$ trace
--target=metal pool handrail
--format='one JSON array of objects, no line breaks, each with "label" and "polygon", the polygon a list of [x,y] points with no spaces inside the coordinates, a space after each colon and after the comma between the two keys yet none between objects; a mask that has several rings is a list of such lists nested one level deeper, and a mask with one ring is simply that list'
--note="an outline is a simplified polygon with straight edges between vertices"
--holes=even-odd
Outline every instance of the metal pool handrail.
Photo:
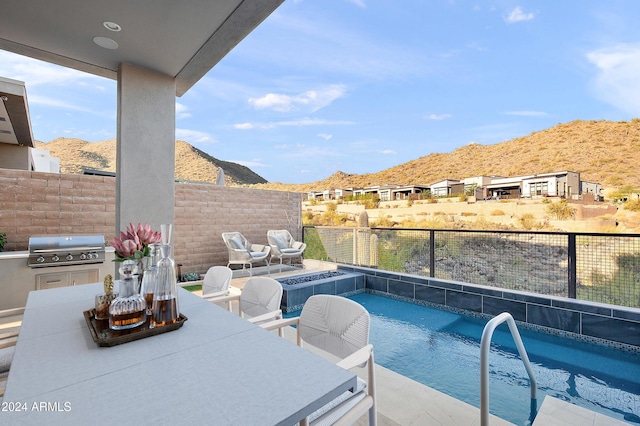
[{"label": "metal pool handrail", "polygon": [[531,422],[535,416],[537,408],[536,398],[537,386],[530,363],[528,356],[513,317],[507,312],[503,312],[490,320],[486,325],[483,331],[480,347],[480,363],[481,373],[480,377],[481,397],[480,403],[481,413],[481,426],[489,426],[489,354],[490,346],[494,330],[503,322],[507,322],[510,331],[529,377],[531,388]]}]

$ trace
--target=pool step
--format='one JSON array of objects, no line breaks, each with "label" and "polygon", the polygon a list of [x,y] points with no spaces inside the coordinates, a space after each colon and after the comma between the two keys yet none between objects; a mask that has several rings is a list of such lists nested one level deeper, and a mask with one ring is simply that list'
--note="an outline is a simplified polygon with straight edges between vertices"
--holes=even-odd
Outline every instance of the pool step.
[{"label": "pool step", "polygon": [[582,407],[577,406],[547,395],[544,398],[543,402],[533,423],[533,426],[542,426],[546,425],[559,426],[581,426],[585,425],[596,426],[628,426],[628,423],[607,416]]}]

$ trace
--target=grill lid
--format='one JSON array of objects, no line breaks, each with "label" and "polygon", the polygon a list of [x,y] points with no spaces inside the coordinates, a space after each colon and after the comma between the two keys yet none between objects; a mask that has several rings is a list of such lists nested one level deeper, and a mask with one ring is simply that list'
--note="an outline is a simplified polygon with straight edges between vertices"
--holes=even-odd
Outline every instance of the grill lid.
[{"label": "grill lid", "polygon": [[29,251],[28,266],[35,267],[61,265],[72,265],[76,264],[104,262],[105,256],[105,240],[103,235],[98,234],[94,235],[57,235],[33,236],[29,238]]}]

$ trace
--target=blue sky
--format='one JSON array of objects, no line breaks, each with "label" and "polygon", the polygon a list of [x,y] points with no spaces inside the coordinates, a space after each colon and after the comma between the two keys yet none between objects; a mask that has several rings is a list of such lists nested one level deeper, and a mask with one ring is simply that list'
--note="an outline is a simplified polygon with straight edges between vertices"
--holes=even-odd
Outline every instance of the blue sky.
[{"label": "blue sky", "polygon": [[[244,164],[271,182],[308,183],[323,179],[339,170],[355,174],[374,173],[432,153],[445,153],[470,143],[494,144],[576,119],[626,121],[640,115],[640,0],[535,0],[527,1],[403,0],[288,0],[181,98],[176,99],[176,136],[219,159]],[[46,142],[59,137],[72,137],[94,142],[116,137],[116,82],[0,51],[0,76],[25,81],[35,139]]]}]

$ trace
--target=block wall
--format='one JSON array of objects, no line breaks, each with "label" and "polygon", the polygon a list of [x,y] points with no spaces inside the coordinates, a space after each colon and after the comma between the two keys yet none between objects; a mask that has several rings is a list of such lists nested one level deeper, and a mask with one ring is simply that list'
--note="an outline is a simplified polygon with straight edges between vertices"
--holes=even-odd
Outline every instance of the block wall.
[{"label": "block wall", "polygon": [[[272,191],[194,183],[175,183],[174,250],[176,263],[182,264],[182,273],[191,272],[204,273],[212,265],[227,265],[228,255],[220,233],[228,231],[240,231],[253,243],[266,244],[266,232],[270,229],[288,229],[296,239],[302,239],[301,202],[303,193]],[[15,251],[28,250],[28,238],[33,235],[74,234],[103,234],[108,243],[115,235],[115,178],[111,177],[33,172],[20,170],[0,169],[0,232],[5,232],[7,241],[4,251]],[[142,184],[140,190],[145,191]]]}]

